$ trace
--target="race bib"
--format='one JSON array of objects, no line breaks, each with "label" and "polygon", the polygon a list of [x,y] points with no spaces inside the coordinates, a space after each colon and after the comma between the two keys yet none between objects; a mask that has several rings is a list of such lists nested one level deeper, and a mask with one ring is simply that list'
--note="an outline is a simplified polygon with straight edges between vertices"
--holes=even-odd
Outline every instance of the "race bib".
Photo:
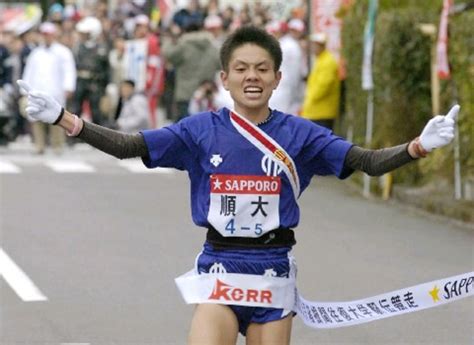
[{"label": "race bib", "polygon": [[280,224],[279,215],[279,205],[281,186],[281,181],[280,177],[266,176],[242,175],[226,175],[216,174],[210,176],[210,205],[208,217],[209,222],[222,236],[229,237],[259,237],[267,232],[278,228]]}]

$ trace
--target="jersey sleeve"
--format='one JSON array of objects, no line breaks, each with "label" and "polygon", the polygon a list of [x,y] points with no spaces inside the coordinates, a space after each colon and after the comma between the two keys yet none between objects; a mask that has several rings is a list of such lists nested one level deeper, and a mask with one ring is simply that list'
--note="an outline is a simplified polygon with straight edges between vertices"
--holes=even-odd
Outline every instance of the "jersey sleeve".
[{"label": "jersey sleeve", "polygon": [[341,179],[344,179],[350,176],[354,171],[353,169],[347,168],[344,164],[347,153],[353,145],[352,144],[339,137],[333,136],[330,141],[321,151],[314,161],[314,173],[317,175],[334,175]]},{"label": "jersey sleeve", "polygon": [[142,158],[144,165],[149,168],[162,167],[169,167],[181,170],[190,170],[195,161],[196,153],[196,148],[195,141],[192,134],[184,123],[180,122],[160,129],[146,130],[141,132],[144,138],[148,151],[148,156]]},{"label": "jersey sleeve", "polygon": [[311,175],[334,175],[341,179],[346,178],[352,174],[353,170],[344,166],[344,163],[347,153],[353,145],[353,144],[335,135],[329,130],[319,126],[313,125],[307,139],[307,144],[304,153],[305,164],[307,172]]}]

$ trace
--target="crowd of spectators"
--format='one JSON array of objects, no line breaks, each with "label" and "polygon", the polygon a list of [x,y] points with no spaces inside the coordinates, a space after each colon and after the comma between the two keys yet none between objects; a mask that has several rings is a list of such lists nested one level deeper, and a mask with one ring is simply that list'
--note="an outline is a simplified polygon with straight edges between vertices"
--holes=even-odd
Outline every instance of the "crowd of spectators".
[{"label": "crowd of spectators", "polygon": [[220,6],[219,0],[210,0],[206,6],[200,6],[198,0],[190,0],[188,6],[176,11],[169,21],[162,26],[162,53],[165,63],[165,74],[164,95],[162,103],[168,119],[177,120],[199,111],[217,109],[224,106],[232,108],[232,100],[221,84],[218,72],[220,68],[218,54],[220,48],[226,37],[238,27],[251,24],[265,29],[279,39],[283,51],[282,80],[270,102],[271,107],[288,113],[297,114],[300,110],[304,95],[305,81],[308,71],[308,54],[306,40],[307,29],[306,20],[307,15],[304,1],[299,5],[282,14],[282,8],[272,6],[272,2],[264,2],[258,1],[246,2],[239,8],[232,5]]},{"label": "crowd of spectators", "polygon": [[[75,5],[62,6],[58,4],[51,6],[43,22],[22,32],[8,31],[0,26],[0,145],[21,138],[32,137],[37,153],[43,153],[47,145],[54,144],[55,151],[60,153],[67,141],[59,136],[65,133],[54,133],[54,126],[41,129],[26,118],[22,109],[23,97],[14,80],[25,78],[35,88],[42,90],[53,88],[62,94],[57,96],[66,107],[78,115],[99,124],[131,132],[163,125],[157,122],[157,108],[162,108],[167,121],[174,122],[199,111],[218,109],[223,106],[233,107],[230,97],[219,82],[219,49],[227,36],[239,26],[251,24],[265,28],[280,40],[284,54],[282,67],[284,76],[278,96],[271,100],[271,106],[290,113],[297,113],[301,106],[308,61],[305,37],[307,30],[305,22],[306,14],[304,6],[296,7],[284,14],[259,1],[244,3],[239,7],[231,5],[220,6],[219,0],[209,0],[204,7],[196,0],[189,0],[184,7],[175,9],[167,21],[162,18],[161,25],[151,21],[149,8],[144,7],[145,1],[119,1],[115,9],[108,8],[107,2],[99,0],[88,8],[77,9]],[[57,54],[52,57],[47,54],[54,50]],[[143,115],[133,120],[136,114]]]}]

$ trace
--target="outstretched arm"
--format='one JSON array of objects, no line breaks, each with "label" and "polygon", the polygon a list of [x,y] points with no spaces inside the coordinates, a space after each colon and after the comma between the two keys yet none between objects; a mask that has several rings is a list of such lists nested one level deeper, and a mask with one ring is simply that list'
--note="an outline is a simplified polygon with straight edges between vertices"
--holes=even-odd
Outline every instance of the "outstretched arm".
[{"label": "outstretched arm", "polygon": [[137,157],[147,157],[148,151],[143,137],[140,133],[134,134],[126,134],[94,124],[85,122],[77,116],[63,109],[60,104],[48,95],[31,89],[29,85],[25,82],[20,80],[18,84],[28,95],[28,104],[26,108],[26,112],[29,118],[34,121],[40,121],[57,125],[65,129],[68,135],[77,137],[94,147],[104,152],[121,159]]},{"label": "outstretched arm", "polygon": [[423,130],[421,135],[409,143],[389,148],[376,150],[364,149],[354,145],[347,154],[344,163],[346,169],[360,170],[372,176],[378,176],[391,171],[408,163],[418,158],[424,157],[434,149],[444,146],[450,143],[454,137],[454,129],[456,118],[460,108],[460,105],[454,105],[446,116],[438,115],[429,121]]}]

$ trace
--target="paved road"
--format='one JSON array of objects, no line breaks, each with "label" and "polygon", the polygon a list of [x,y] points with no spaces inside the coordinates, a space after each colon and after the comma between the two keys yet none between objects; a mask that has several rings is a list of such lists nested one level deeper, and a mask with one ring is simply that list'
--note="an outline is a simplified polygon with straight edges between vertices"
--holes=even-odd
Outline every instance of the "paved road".
[{"label": "paved road", "polygon": [[[64,164],[64,157],[33,158],[25,154],[0,157],[0,189],[1,247],[48,300],[33,302],[24,302],[4,280],[0,280],[0,344],[64,344],[69,343],[98,345],[113,344],[184,344],[193,308],[182,303],[172,278],[190,269],[203,241],[205,231],[195,228],[190,220],[188,182],[184,173],[164,171],[146,174],[133,162],[124,166],[102,154],[85,151],[68,156],[75,161]],[[324,301],[341,301],[359,299],[474,270],[474,232],[472,228],[420,214],[400,205],[362,199],[345,184],[330,178],[315,180],[301,200],[302,221],[297,231],[298,244],[294,251],[298,262],[299,290],[308,299]],[[432,309],[357,326],[332,330],[311,330],[296,317],[292,344],[474,344],[474,299],[470,298]]]}]

